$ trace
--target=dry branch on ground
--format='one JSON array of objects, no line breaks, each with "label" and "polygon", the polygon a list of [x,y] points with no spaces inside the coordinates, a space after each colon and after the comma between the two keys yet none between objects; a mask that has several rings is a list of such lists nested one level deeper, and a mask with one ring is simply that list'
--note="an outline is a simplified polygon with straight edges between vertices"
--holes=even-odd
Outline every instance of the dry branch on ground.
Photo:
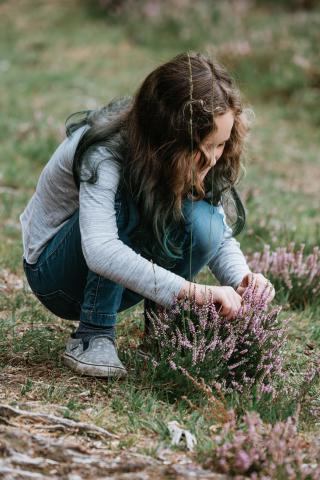
[{"label": "dry branch on ground", "polygon": [[[116,451],[113,446],[116,436],[99,427],[89,424],[77,422],[46,413],[27,411],[19,408],[1,404],[0,409],[0,478],[4,480],[25,480],[29,479],[46,480],[83,480],[98,479],[119,480],[130,479],[149,480],[161,478],[173,478],[179,480],[190,478],[221,480],[225,479],[224,475],[217,474],[204,470],[185,454],[163,449],[159,449],[157,458],[130,451]],[[57,436],[57,429],[64,431],[62,435]],[[90,434],[90,437],[86,435],[79,436],[80,433]],[[90,438],[93,434],[99,440]]]}]

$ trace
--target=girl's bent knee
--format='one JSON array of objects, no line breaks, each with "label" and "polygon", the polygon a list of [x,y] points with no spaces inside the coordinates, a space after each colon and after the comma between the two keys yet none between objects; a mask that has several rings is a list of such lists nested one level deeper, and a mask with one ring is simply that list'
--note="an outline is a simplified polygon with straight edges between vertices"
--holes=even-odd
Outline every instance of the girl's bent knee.
[{"label": "girl's bent knee", "polygon": [[187,227],[187,233],[192,239],[192,250],[197,252],[198,255],[204,257],[208,260],[216,254],[222,241],[224,230],[223,218],[215,206],[204,201],[193,202],[193,206],[188,208]]}]

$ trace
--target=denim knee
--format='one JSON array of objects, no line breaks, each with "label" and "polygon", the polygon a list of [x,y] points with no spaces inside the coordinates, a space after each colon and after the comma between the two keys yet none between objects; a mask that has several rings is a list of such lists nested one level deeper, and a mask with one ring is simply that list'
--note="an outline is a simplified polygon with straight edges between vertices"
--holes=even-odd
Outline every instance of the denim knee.
[{"label": "denim knee", "polygon": [[184,205],[183,209],[186,221],[186,232],[190,239],[190,248],[192,242],[192,252],[203,259],[206,262],[210,260],[217,252],[221,243],[223,238],[224,228],[223,217],[216,206],[213,205],[204,200],[194,201],[188,200]]}]

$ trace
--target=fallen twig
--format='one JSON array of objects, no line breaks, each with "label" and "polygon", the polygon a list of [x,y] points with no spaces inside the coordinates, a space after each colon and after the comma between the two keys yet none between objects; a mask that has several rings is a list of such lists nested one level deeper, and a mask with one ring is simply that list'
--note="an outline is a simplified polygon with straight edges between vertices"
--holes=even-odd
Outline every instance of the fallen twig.
[{"label": "fallen twig", "polygon": [[116,439],[120,437],[111,433],[105,429],[91,424],[81,422],[77,422],[73,420],[68,419],[45,413],[38,413],[32,412],[25,410],[21,410],[4,404],[0,404],[0,422],[7,423],[7,418],[18,416],[22,417],[26,417],[37,420],[43,420],[56,425],[57,429],[59,426],[63,429],[66,428],[83,432],[94,433],[99,435]]}]

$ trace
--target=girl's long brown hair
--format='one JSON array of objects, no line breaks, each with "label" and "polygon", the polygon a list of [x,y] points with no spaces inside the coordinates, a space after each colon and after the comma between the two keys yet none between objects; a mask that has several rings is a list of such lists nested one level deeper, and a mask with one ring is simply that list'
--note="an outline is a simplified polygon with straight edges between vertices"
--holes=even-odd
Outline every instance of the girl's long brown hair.
[{"label": "girl's long brown hair", "polygon": [[[229,74],[222,65],[201,54],[182,53],[154,70],[147,76],[133,98],[128,97],[118,102],[113,102],[98,110],[82,112],[86,115],[77,121],[71,115],[67,122],[67,131],[69,135],[78,127],[87,123],[90,127],[81,138],[76,151],[73,166],[74,178],[78,188],[81,180],[96,182],[97,166],[91,166],[92,177],[83,179],[80,172],[88,149],[98,145],[106,147],[121,165],[122,179],[126,194],[136,203],[140,216],[140,223],[131,239],[145,256],[168,268],[182,256],[181,245],[177,244],[175,234],[183,229],[182,201],[188,195],[196,201],[204,198],[215,205],[229,197],[233,199],[237,217],[232,234],[237,235],[245,226],[245,210],[234,186],[239,179],[241,168],[241,156],[244,139],[248,129],[239,92]],[[211,159],[206,157],[201,148],[202,143],[206,136],[216,130],[215,117],[231,109],[234,115],[234,125],[221,157],[215,166],[209,170],[203,181],[200,174],[211,164]],[[196,169],[194,158],[199,151],[201,156]]]}]

